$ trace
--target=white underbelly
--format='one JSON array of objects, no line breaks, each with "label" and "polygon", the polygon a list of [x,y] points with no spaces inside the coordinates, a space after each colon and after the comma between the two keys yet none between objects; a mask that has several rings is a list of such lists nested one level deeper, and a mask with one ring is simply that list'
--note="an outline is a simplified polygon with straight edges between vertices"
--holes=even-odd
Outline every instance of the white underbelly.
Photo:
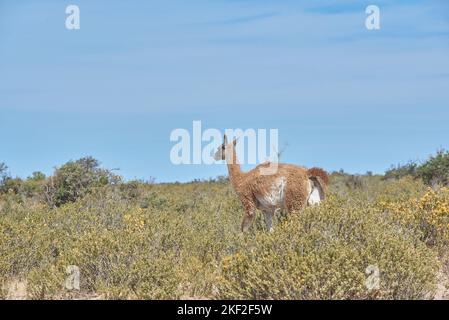
[{"label": "white underbelly", "polygon": [[319,188],[315,186],[313,182],[309,180],[310,190],[308,201],[308,205],[311,206],[319,204],[321,201],[320,189]]},{"label": "white underbelly", "polygon": [[274,182],[267,192],[256,196],[261,208],[279,208],[284,206],[285,200],[285,178],[280,178]]}]

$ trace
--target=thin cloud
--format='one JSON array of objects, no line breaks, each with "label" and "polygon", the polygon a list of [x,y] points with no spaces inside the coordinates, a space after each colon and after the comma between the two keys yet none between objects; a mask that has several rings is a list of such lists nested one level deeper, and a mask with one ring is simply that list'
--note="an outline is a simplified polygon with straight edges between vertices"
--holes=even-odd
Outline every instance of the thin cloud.
[{"label": "thin cloud", "polygon": [[337,5],[331,5],[312,7],[305,9],[305,12],[311,13],[328,14],[354,13],[355,12],[364,12],[364,8],[363,4],[357,3],[359,4],[341,4],[341,3]]},{"label": "thin cloud", "polygon": [[231,25],[248,23],[258,21],[275,17],[280,15],[280,13],[278,12],[265,12],[267,13],[262,13],[253,15],[243,16],[234,18],[212,21],[205,22],[194,24],[197,25],[203,25],[201,26],[207,25],[211,26],[216,25]]},{"label": "thin cloud", "polygon": [[436,79],[443,78],[449,78],[449,73],[438,73],[430,75],[431,78],[438,78]]},{"label": "thin cloud", "polygon": [[[371,3],[370,1],[351,1],[344,3],[340,0],[338,3],[334,3],[306,8],[304,12],[323,14],[330,14],[328,15],[347,13],[354,13],[363,12],[368,5],[373,4],[380,6],[382,8],[407,5],[408,6],[417,6],[422,5],[422,0],[395,0],[391,1],[379,0],[375,3]],[[428,1],[432,4],[438,3],[438,1]]]},{"label": "thin cloud", "polygon": [[415,31],[411,32],[407,31],[402,32],[398,31],[395,32],[381,33],[374,34],[364,30],[363,32],[357,32],[350,34],[342,36],[331,36],[326,38],[327,41],[344,43],[347,42],[365,41],[365,40],[373,38],[382,39],[422,39],[445,38],[449,38],[449,32],[441,31],[434,31],[436,32],[428,31]]}]

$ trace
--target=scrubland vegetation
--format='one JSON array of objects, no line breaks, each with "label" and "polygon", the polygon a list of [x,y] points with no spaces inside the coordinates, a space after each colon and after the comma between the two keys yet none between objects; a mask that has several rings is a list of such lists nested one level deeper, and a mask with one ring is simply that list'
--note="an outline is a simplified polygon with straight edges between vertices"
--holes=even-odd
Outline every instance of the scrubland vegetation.
[{"label": "scrubland vegetation", "polygon": [[[77,298],[139,299],[177,299],[182,298],[235,299],[433,299],[443,276],[447,273],[447,253],[449,238],[449,191],[448,187],[449,154],[442,151],[424,163],[394,167],[383,176],[369,174],[356,176],[340,172],[332,174],[328,199],[319,206],[309,208],[297,214],[278,213],[273,234],[266,232],[261,214],[257,218],[251,232],[243,234],[239,231],[243,208],[225,178],[181,184],[157,184],[152,181],[123,181],[118,175],[101,168],[96,159],[86,158],[70,162],[56,169],[50,178],[38,172],[26,179],[11,178],[5,165],[0,164],[0,296],[6,298],[11,295],[12,283],[26,283],[26,298],[44,299]],[[63,286],[67,276],[67,266],[76,265],[80,271],[80,290],[69,290]],[[367,286],[369,265],[379,270],[379,286]]]}]

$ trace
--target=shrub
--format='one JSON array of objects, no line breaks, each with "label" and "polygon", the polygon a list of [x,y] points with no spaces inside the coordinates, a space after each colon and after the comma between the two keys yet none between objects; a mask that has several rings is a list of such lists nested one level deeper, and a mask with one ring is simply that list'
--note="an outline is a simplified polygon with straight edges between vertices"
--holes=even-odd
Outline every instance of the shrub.
[{"label": "shrub", "polygon": [[27,178],[26,180],[21,180],[23,179],[17,177],[13,179],[7,172],[7,166],[0,162],[0,194],[6,194],[11,193],[17,195],[25,197],[32,197],[40,194],[42,190],[42,187],[45,181],[45,175],[40,172],[34,172],[32,176]]},{"label": "shrub", "polygon": [[427,160],[420,164],[412,161],[405,165],[399,165],[391,167],[385,174],[385,179],[391,179],[389,178],[399,179],[408,176],[421,179],[428,185],[434,187],[440,185],[446,186],[449,185],[449,151],[438,150],[435,156],[430,156]]},{"label": "shrub", "polygon": [[86,157],[75,161],[70,161],[56,170],[53,176],[49,178],[45,186],[45,198],[48,204],[52,206],[60,206],[66,203],[75,201],[90,192],[93,188],[108,185],[112,179],[112,174],[107,170],[101,169],[98,160],[91,157]]},{"label": "shrub", "polygon": [[[265,233],[262,215],[258,214],[253,228],[246,235],[240,232],[240,221],[244,211],[229,182],[194,182],[186,184],[153,184],[134,182],[130,186],[97,184],[74,201],[52,208],[41,203],[12,194],[1,195],[0,204],[0,282],[13,279],[27,279],[29,298],[98,297],[113,299],[242,298],[319,299],[380,298],[431,298],[438,266],[438,253],[443,254],[448,249],[442,232],[432,233],[417,215],[407,219],[407,212],[414,210],[430,217],[444,209],[447,202],[446,190],[437,191],[414,209],[412,199],[422,199],[427,191],[422,183],[411,178],[383,182],[378,176],[363,177],[364,188],[350,189],[345,186],[346,175],[331,180],[331,195],[321,206],[309,208],[300,213],[277,219],[274,233]],[[81,291],[69,291],[64,286],[67,266],[79,266]],[[368,291],[366,268],[370,265],[378,266],[380,273],[380,289]],[[405,209],[396,210],[397,203],[408,203]],[[423,236],[426,229],[435,240]],[[443,229],[445,220],[440,222]]]},{"label": "shrub", "polygon": [[[438,265],[436,257],[413,233],[409,233],[405,227],[392,223],[391,219],[374,206],[369,206],[349,200],[343,200],[335,197],[330,199],[322,206],[308,209],[300,215],[292,217],[277,228],[273,234],[260,233],[242,249],[226,258],[223,262],[219,291],[219,298],[258,299],[361,299],[370,298],[393,299],[418,299],[427,297],[432,292]],[[367,279],[366,268],[372,264],[380,270],[380,289],[370,291],[365,284]]]},{"label": "shrub", "polygon": [[120,186],[120,190],[124,198],[131,200],[136,199],[140,197],[142,193],[141,182],[137,180],[133,180],[126,183],[121,184]]},{"label": "shrub", "polygon": [[21,193],[23,188],[23,180],[17,177],[16,178],[12,178],[8,172],[7,173],[8,168],[4,163],[0,163],[0,194],[5,194],[12,193],[16,194],[16,195]]},{"label": "shrub", "polygon": [[23,190],[23,180],[17,177],[18,178],[13,178],[9,176],[4,178],[2,184],[0,188],[0,193],[8,193],[21,194]]},{"label": "shrub", "polygon": [[404,177],[411,176],[415,177],[417,172],[418,165],[417,163],[413,161],[409,161],[407,164],[403,165],[399,164],[395,166],[391,166],[391,168],[385,172],[384,178],[387,179],[400,179]]},{"label": "shrub", "polygon": [[350,189],[362,189],[364,186],[364,182],[363,178],[359,175],[350,175],[347,180],[346,182],[346,186]]},{"label": "shrub", "polygon": [[0,163],[0,182],[2,182],[7,175],[7,171],[8,167],[4,163]]},{"label": "shrub", "polygon": [[46,178],[45,174],[41,172],[33,172],[33,174],[24,181],[22,187],[22,191],[26,197],[31,197],[40,195],[42,193],[44,184],[45,184]]},{"label": "shrub", "polygon": [[381,200],[380,205],[383,209],[392,214],[403,223],[406,224],[409,229],[414,230],[419,234],[421,241],[431,246],[437,246],[445,252],[449,243],[449,188],[443,188],[438,191],[433,190],[429,188],[424,195],[416,197],[410,197],[409,199],[401,201],[389,201]]},{"label": "shrub", "polygon": [[435,156],[431,156],[425,163],[418,167],[417,171],[417,175],[422,178],[425,183],[431,186],[442,185],[449,185],[449,151],[439,150]]}]

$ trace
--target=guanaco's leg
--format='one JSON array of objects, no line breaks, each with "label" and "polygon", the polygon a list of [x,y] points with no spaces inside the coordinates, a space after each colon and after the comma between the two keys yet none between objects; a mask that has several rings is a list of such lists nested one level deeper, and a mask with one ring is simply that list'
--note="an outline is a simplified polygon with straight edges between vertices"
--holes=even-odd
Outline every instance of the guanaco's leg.
[{"label": "guanaco's leg", "polygon": [[243,232],[249,231],[248,230],[252,224],[253,220],[254,222],[255,213],[255,209],[251,209],[245,211],[245,214],[243,218],[241,227],[242,231]]},{"label": "guanaco's leg", "polygon": [[264,210],[263,212],[264,214],[266,226],[268,231],[271,232],[273,231],[273,221],[274,211],[268,210]]}]

